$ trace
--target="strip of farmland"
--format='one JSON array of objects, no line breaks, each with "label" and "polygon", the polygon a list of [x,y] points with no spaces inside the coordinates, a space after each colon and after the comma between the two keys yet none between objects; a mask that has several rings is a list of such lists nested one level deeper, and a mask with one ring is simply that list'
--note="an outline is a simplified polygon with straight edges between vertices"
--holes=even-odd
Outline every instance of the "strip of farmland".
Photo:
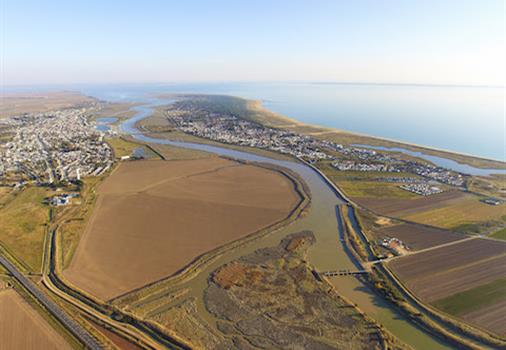
[{"label": "strip of farmland", "polygon": [[202,254],[245,236],[286,218],[300,200],[290,180],[279,172],[215,157],[210,159],[183,161],[143,161],[123,163],[99,188],[96,206],[70,267],[63,273],[70,282],[95,296],[105,300],[175,273]]},{"label": "strip of farmland", "polygon": [[394,237],[403,241],[412,250],[419,250],[459,240],[466,238],[466,236],[451,231],[415,224],[406,223],[387,227],[378,230],[377,235],[384,237]]},{"label": "strip of farmland", "polygon": [[[449,246],[434,249],[393,260],[389,265],[399,278],[423,301],[437,304],[446,298],[450,298],[458,293],[463,293],[506,277],[506,243],[485,239],[474,239],[461,242]],[[466,319],[477,320],[472,322],[482,328],[501,334],[505,332],[499,313],[490,319],[482,314],[481,308],[470,310],[463,303],[462,309],[450,310],[453,315],[463,315]],[[506,306],[504,302],[506,294],[502,297],[498,297],[493,305],[500,309]],[[492,305],[484,304],[485,309]],[[506,314],[506,308],[502,311]],[[484,321],[478,323],[480,319]]]}]

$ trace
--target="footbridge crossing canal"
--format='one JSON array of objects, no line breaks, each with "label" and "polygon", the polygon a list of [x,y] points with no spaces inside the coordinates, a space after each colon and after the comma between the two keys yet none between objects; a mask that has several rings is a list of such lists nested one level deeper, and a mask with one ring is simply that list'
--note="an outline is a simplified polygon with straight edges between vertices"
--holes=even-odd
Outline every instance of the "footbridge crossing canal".
[{"label": "footbridge crossing canal", "polygon": [[[317,271],[325,271],[329,272],[343,270],[359,272],[359,268],[346,252],[343,242],[341,242],[336,221],[336,206],[348,204],[347,202],[317,170],[301,162],[275,159],[229,148],[213,145],[170,140],[141,134],[134,124],[139,121],[151,115],[155,107],[172,102],[150,99],[144,105],[132,107],[136,115],[120,125],[121,132],[130,135],[136,139],[143,142],[168,145],[190,149],[199,150],[243,161],[265,163],[286,168],[294,172],[304,180],[309,188],[311,195],[311,207],[306,215],[287,227],[272,234],[256,243],[242,247],[230,254],[219,259],[203,271],[191,283],[191,288],[203,290],[207,284],[206,274],[211,272],[229,259],[245,254],[259,248],[264,244],[272,246],[288,234],[300,230],[309,230],[315,233],[316,242],[309,252],[307,258]],[[451,345],[422,329],[408,319],[391,304],[386,301],[359,278],[353,278],[352,273],[349,278],[328,277],[338,292],[352,302],[357,304],[359,308],[382,324],[385,328],[414,349],[453,349]],[[202,312],[206,313],[204,304],[199,301]],[[200,293],[194,292],[197,297]]]}]

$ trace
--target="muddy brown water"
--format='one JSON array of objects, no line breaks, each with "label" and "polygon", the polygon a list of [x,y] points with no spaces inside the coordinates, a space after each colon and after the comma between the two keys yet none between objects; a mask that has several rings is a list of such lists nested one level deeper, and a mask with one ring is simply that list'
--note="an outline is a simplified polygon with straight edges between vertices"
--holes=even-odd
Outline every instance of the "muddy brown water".
[{"label": "muddy brown water", "polygon": [[[307,184],[311,192],[312,200],[308,214],[293,223],[251,243],[242,246],[225,254],[206,266],[201,272],[183,286],[191,289],[190,293],[196,297],[198,306],[199,312],[207,321],[214,323],[214,317],[208,313],[203,303],[203,292],[207,285],[207,280],[210,273],[222,265],[258,249],[277,245],[282,238],[291,233],[303,230],[312,230],[316,237],[316,242],[310,249],[308,253],[308,261],[319,271],[346,269],[354,270],[354,263],[346,253],[339,237],[338,223],[336,217],[335,206],[347,203],[344,199],[334,192],[331,188],[317,172],[304,164],[293,161],[277,160],[245,152],[209,145],[175,141],[153,138],[140,134],[134,126],[137,121],[149,116],[152,111],[152,107],[148,105],[133,107],[137,114],[121,125],[121,130],[144,142],[164,144],[191,149],[205,151],[241,160],[266,163],[287,168],[297,173]],[[376,320],[401,340],[415,349],[452,349],[452,347],[424,331],[409,321],[392,306],[368,288],[363,282],[352,276],[333,277],[332,282],[338,292],[350,301],[354,303],[368,315]]]}]

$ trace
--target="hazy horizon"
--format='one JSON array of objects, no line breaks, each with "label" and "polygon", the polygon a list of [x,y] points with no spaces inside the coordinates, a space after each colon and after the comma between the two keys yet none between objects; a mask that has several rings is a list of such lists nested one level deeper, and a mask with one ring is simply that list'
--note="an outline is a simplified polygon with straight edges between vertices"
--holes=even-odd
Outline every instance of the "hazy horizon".
[{"label": "hazy horizon", "polygon": [[225,0],[209,3],[203,1],[167,2],[159,1],[108,3],[93,1],[72,4],[62,1],[40,2],[30,1],[2,1],[1,72],[2,86],[70,84],[264,82],[344,83],[497,86],[504,86],[506,70],[504,1],[495,0],[479,3],[472,1],[431,1],[403,3],[362,1],[352,3],[329,1],[260,1],[248,4]]}]

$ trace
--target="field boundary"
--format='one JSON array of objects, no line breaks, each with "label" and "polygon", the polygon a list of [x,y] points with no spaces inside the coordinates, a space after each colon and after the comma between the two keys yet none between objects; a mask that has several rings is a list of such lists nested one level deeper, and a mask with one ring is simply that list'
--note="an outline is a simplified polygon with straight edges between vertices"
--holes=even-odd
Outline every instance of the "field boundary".
[{"label": "field boundary", "polygon": [[[409,292],[396,277],[392,276],[390,269],[384,269],[385,273],[389,279],[393,279],[393,281],[401,291],[405,291],[410,298],[412,303],[440,322],[452,328],[456,328],[458,331],[462,332],[472,339],[482,342],[491,346],[498,346],[502,347],[506,345],[506,342],[499,338],[480,329],[466,323],[464,325],[459,319],[452,319],[451,316],[445,317],[444,314],[440,314],[435,310],[420,301]],[[301,160],[304,163],[317,172],[331,188],[336,193],[349,205],[351,210],[355,211],[355,207],[359,207],[374,213],[368,209],[361,206],[357,205],[344,194],[341,189],[330,180],[322,171],[311,164]],[[370,248],[370,241],[363,231],[363,227],[355,214],[360,233]],[[424,326],[433,329],[429,324]],[[412,223],[408,221],[400,220],[408,223]],[[469,235],[463,235],[465,237],[469,237]],[[383,268],[383,264],[378,264]],[[442,332],[434,329],[438,333]]]},{"label": "field boundary", "polygon": [[117,296],[108,301],[114,303],[120,302],[124,299],[151,288],[156,288],[165,284],[169,285],[180,283],[192,279],[199,270],[212,261],[228,251],[252,242],[290,224],[303,215],[305,211],[309,208],[311,195],[307,186],[300,177],[289,170],[282,167],[264,163],[240,161],[227,157],[221,157],[225,159],[231,159],[238,163],[256,166],[280,173],[292,183],[294,190],[299,198],[298,202],[285,218],[249,234],[245,236],[202,254],[196,257],[185,266],[170,276],[162,278]]},{"label": "field boundary", "polygon": [[454,328],[458,332],[462,332],[467,336],[476,341],[483,342],[490,346],[497,346],[502,347],[506,346],[506,342],[501,338],[482,329],[461,321],[454,317],[432,307],[422,301],[402,283],[395,273],[388,267],[388,263],[384,264],[379,264],[379,266],[386,271],[386,274],[390,279],[404,295],[408,297],[408,300],[412,302],[419,307],[431,317],[435,318],[438,321],[449,327]]}]

